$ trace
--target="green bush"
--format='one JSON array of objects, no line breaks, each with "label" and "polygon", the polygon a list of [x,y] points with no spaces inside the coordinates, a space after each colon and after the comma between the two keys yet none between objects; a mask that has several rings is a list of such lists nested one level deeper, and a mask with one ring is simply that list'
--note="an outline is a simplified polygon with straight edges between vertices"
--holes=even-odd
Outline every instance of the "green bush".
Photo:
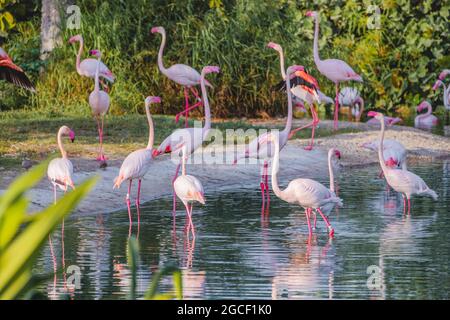
[{"label": "green bush", "polygon": [[[157,111],[161,113],[172,114],[180,110],[183,101],[181,88],[167,79],[159,73],[156,63],[161,37],[150,33],[151,26],[162,25],[166,28],[168,39],[165,55],[165,64],[186,63],[199,70],[206,65],[219,65],[223,72],[213,80],[215,88],[211,91],[214,117],[255,116],[262,111],[273,114],[285,113],[285,99],[282,95],[271,92],[270,87],[281,79],[277,53],[265,47],[270,40],[283,44],[287,58],[287,64],[303,64],[318,78],[324,92],[333,97],[334,88],[332,83],[317,73],[312,60],[313,21],[304,15],[308,9],[321,10],[320,52],[322,59],[331,57],[346,60],[365,80],[364,85],[358,85],[370,108],[384,109],[392,114],[396,111],[407,112],[428,96],[438,101],[439,95],[429,91],[439,71],[449,64],[448,18],[449,12],[448,2],[435,0],[331,1],[254,0],[212,1],[190,0],[146,0],[122,1],[78,0],[82,15],[82,25],[79,31],[64,30],[64,46],[56,50],[46,66],[36,62],[39,48],[39,17],[35,17],[29,22],[18,24],[18,31],[7,44],[13,49],[14,56],[36,80],[39,94],[16,100],[2,101],[4,108],[19,108],[25,106],[54,114],[65,113],[90,114],[87,98],[92,88],[92,81],[77,76],[74,65],[77,47],[66,43],[70,36],[80,32],[84,35],[87,50],[97,48],[104,50],[104,61],[118,77],[111,92],[112,100],[111,113],[118,114],[136,112],[144,97],[150,94],[161,95],[164,102]],[[380,6],[381,12],[381,28],[372,30],[366,26],[371,14],[367,8],[374,3]],[[45,73],[37,72],[41,67],[45,67]]]}]

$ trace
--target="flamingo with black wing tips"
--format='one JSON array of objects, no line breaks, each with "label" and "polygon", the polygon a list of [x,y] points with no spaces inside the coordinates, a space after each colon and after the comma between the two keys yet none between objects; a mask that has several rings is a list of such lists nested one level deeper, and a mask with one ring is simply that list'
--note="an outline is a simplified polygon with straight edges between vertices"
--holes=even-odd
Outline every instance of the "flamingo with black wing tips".
[{"label": "flamingo with black wing tips", "polygon": [[4,80],[11,83],[15,85],[31,91],[32,92],[36,91],[34,86],[25,73],[21,68],[14,63],[5,50],[0,47],[0,80]]}]

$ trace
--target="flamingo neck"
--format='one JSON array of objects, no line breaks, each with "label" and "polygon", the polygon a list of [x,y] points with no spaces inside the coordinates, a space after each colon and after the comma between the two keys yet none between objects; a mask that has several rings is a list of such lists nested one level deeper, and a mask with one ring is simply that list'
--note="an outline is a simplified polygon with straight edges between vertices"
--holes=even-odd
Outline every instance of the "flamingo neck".
[{"label": "flamingo neck", "polygon": [[330,190],[333,192],[335,192],[334,173],[332,162],[333,153],[331,152],[329,152],[328,159],[329,172],[330,184]]},{"label": "flamingo neck", "polygon": [[100,89],[99,80],[99,75],[100,69],[101,57],[99,56],[97,60],[96,70],[95,75],[95,81],[94,92],[99,93]]},{"label": "flamingo neck", "polygon": [[67,159],[67,153],[64,148],[62,141],[63,130],[62,128],[58,131],[57,140],[58,146],[60,150],[62,157],[62,158]]},{"label": "flamingo neck", "polygon": [[145,105],[145,109],[149,127],[149,136],[148,141],[147,150],[151,150],[153,148],[154,140],[154,126],[152,118],[150,111],[150,105],[149,103]]},{"label": "flamingo neck", "polygon": [[272,189],[276,196],[283,200],[285,200],[285,196],[283,191],[279,188],[277,174],[279,170],[279,156],[280,150],[279,143],[280,142],[276,141],[273,143],[275,148],[275,153],[273,158],[272,169]]},{"label": "flamingo neck", "polygon": [[83,52],[84,44],[84,40],[82,37],[79,42],[79,48],[78,53],[76,57],[76,68],[79,73],[81,70],[80,66],[81,62],[81,57]]},{"label": "flamingo neck", "polygon": [[184,144],[182,150],[182,163],[181,161],[182,167],[182,176],[186,176],[186,168],[187,152],[187,148],[186,144]]},{"label": "flamingo neck", "polygon": [[384,147],[385,127],[385,121],[384,117],[383,117],[380,122],[381,124],[381,130],[379,148],[378,150],[379,160],[383,173],[385,174],[388,169],[384,161]]},{"label": "flamingo neck", "polygon": [[291,74],[287,74],[285,78],[286,84],[286,89],[288,100],[288,113],[287,120],[285,128],[283,131],[283,133],[288,136],[292,128],[293,109],[292,94],[291,90],[290,89],[291,85],[290,82],[290,78]]},{"label": "flamingo neck", "polygon": [[283,49],[281,48],[280,52],[279,50],[280,60],[280,62],[281,74],[284,81],[286,78],[285,59]]},{"label": "flamingo neck", "polygon": [[319,35],[319,21],[320,19],[318,14],[317,12],[317,16],[315,18],[315,29],[314,33],[313,52],[314,61],[316,65],[317,67],[321,62],[319,55],[318,41]]},{"label": "flamingo neck", "polygon": [[202,98],[204,106],[205,118],[204,130],[209,130],[211,127],[211,115],[209,101],[206,87],[205,74],[206,73],[202,72],[201,77],[201,84]]},{"label": "flamingo neck", "polygon": [[163,53],[166,43],[166,33],[164,30],[162,33],[161,31],[162,39],[160,47],[158,54],[158,66],[160,70],[163,74],[165,74],[167,70],[164,66],[163,63]]}]

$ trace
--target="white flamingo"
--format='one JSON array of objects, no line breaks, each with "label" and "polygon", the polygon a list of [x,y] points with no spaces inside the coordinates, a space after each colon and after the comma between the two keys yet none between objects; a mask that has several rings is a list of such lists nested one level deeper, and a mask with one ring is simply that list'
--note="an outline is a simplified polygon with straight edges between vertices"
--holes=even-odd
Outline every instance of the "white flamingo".
[{"label": "white flamingo", "polygon": [[18,86],[31,91],[32,92],[36,91],[34,86],[22,69],[14,63],[5,50],[0,47],[0,80],[4,80],[14,84]]},{"label": "white flamingo", "polygon": [[450,103],[450,85],[448,86],[445,85],[444,80],[450,73],[450,69],[445,69],[447,70],[442,71],[438,79],[434,85],[432,89],[436,91],[441,85],[443,88],[443,100],[444,106],[446,110],[446,115],[447,121],[446,119],[447,125],[449,121]]},{"label": "white flamingo", "polygon": [[347,87],[343,87],[339,94],[339,104],[350,107],[349,118],[350,119],[354,116],[355,121],[360,122],[362,115],[364,111],[364,100],[361,96],[357,88]]},{"label": "white flamingo", "polygon": [[101,59],[102,53],[98,50],[91,50],[90,54],[97,57],[97,65],[94,80],[95,78],[95,86],[89,97],[89,103],[91,107],[93,115],[96,119],[98,128],[99,140],[100,144],[99,157],[96,159],[100,161],[105,161],[106,159],[103,152],[103,141],[104,119],[104,115],[108,112],[110,104],[110,99],[109,95],[106,91],[100,90],[99,78],[100,74]]},{"label": "white flamingo", "polygon": [[310,218],[312,210],[317,210],[326,223],[331,238],[334,234],[334,230],[329,222],[322,209],[337,205],[342,207],[343,203],[341,198],[337,197],[332,191],[315,180],[300,178],[293,180],[289,183],[286,189],[282,190],[279,188],[277,175],[279,168],[279,160],[280,146],[277,135],[272,134],[268,134],[266,138],[268,142],[272,141],[275,148],[272,167],[272,188],[277,197],[289,203],[299,205],[305,209],[308,224],[309,234],[311,237],[312,233]]},{"label": "white flamingo", "polygon": [[[194,87],[200,84],[201,80],[201,74],[193,68],[184,64],[175,64],[166,69],[163,63],[163,53],[166,43],[166,32],[164,28],[160,26],[151,28],[151,33],[161,33],[162,39],[158,55],[158,66],[161,73],[171,80],[184,87],[185,105],[185,110],[176,116],[177,123],[179,116],[185,114],[185,127],[188,128],[188,115],[189,111],[201,105],[202,101]],[[198,101],[194,106],[189,106],[189,92],[190,90]],[[205,84],[211,87],[210,83],[207,80]]]},{"label": "white flamingo", "polygon": [[[402,122],[403,121],[401,118],[397,117],[392,117],[386,116],[384,117],[385,125],[388,126],[392,126]],[[373,118],[370,118],[366,123],[371,126],[379,125],[379,121]]]},{"label": "white flamingo", "polygon": [[[384,152],[384,159],[386,166],[393,168],[400,168],[403,170],[407,170],[407,152],[405,147],[401,143],[396,140],[390,139],[385,139],[383,144]],[[380,142],[379,140],[372,141],[362,144],[363,148],[374,151],[378,151]]]},{"label": "white flamingo", "polygon": [[339,84],[340,82],[353,80],[354,81],[362,82],[362,77],[355,72],[347,63],[341,60],[337,59],[331,59],[321,60],[319,56],[318,42],[319,34],[319,13],[312,11],[307,11],[306,16],[315,18],[315,25],[314,38],[313,51],[314,61],[318,70],[322,74],[330,80],[335,83],[336,91],[335,104],[334,123],[334,127],[336,131],[338,127],[339,103]]},{"label": "white flamingo", "polygon": [[145,108],[149,129],[149,135],[147,147],[144,149],[140,149],[131,153],[126,157],[121,166],[118,177],[115,178],[114,184],[114,188],[120,188],[123,181],[128,180],[129,182],[128,190],[126,198],[126,202],[128,210],[130,225],[132,224],[131,207],[131,202],[130,197],[132,181],[138,179],[138,188],[136,200],[136,206],[138,210],[138,220],[140,214],[139,210],[140,202],[140,192],[142,180],[150,168],[153,158],[152,154],[154,139],[154,126],[150,111],[150,105],[154,103],[160,103],[162,98],[150,96],[145,99]]},{"label": "white flamingo", "polygon": [[[78,53],[76,59],[76,69],[79,75],[87,77],[94,79],[97,67],[97,59],[88,58],[81,61],[81,57],[83,52],[84,45],[84,41],[82,35],[77,35],[70,38],[69,41],[70,44],[77,42],[80,44]],[[99,71],[100,77],[105,79],[112,83],[115,81],[115,76],[105,64],[101,62]]]},{"label": "white flamingo", "polygon": [[[247,158],[263,159],[264,163],[260,183],[263,207],[265,204],[265,194],[267,191],[267,198],[268,206],[270,203],[270,198],[268,182],[268,163],[274,154],[274,144],[269,142],[266,143],[268,133],[264,133],[254,139],[246,146],[245,153],[237,156],[234,162],[236,164],[240,159]],[[292,94],[291,90],[286,90],[288,99],[288,114],[285,129],[279,133],[279,148],[282,149],[287,143],[291,133],[292,125],[293,109]],[[298,71],[303,71],[305,67],[301,66],[295,65],[289,67],[286,72],[287,76],[285,77],[286,87],[289,88],[291,75]]]},{"label": "white flamingo", "polygon": [[429,188],[422,178],[415,174],[407,170],[403,170],[394,168],[390,168],[385,164],[384,157],[384,149],[383,145],[385,133],[385,127],[384,114],[371,111],[367,115],[374,118],[381,122],[381,130],[379,147],[378,151],[379,161],[384,175],[389,186],[398,192],[402,194],[404,202],[404,212],[406,212],[406,199],[408,202],[408,215],[411,210],[411,204],[410,200],[413,195],[420,195],[429,196],[436,200],[439,198],[436,192]]},{"label": "white flamingo", "polygon": [[439,119],[435,116],[432,114],[433,110],[431,104],[427,101],[423,101],[417,108],[417,112],[421,112],[422,110],[427,109],[427,111],[425,114],[417,115],[415,119],[415,126],[416,128],[420,128],[429,129],[439,124]]},{"label": "white flamingo", "polygon": [[[205,76],[210,73],[220,73],[220,68],[216,66],[207,66],[202,69],[200,84],[201,82],[202,100],[204,104],[205,119],[204,128],[185,128],[176,130],[164,140],[156,150],[154,150],[153,155],[155,157],[165,153],[179,153],[182,147],[186,144],[188,155],[192,154],[196,149],[200,147],[208,135],[211,128],[211,115],[209,101],[206,88],[206,81]],[[173,212],[176,212],[176,196],[174,192],[173,201]],[[181,163],[177,167],[172,183],[174,182],[178,175]]]},{"label": "white flamingo", "polygon": [[73,181],[73,167],[72,163],[69,159],[66,151],[64,148],[62,141],[62,136],[68,136],[73,143],[75,139],[75,134],[70,128],[66,126],[62,126],[59,130],[57,136],[57,141],[61,154],[61,158],[57,158],[52,160],[49,164],[47,171],[47,175],[53,186],[55,203],[57,198],[56,193],[57,186],[58,187],[65,192],[67,191],[69,186],[73,189],[75,188]]},{"label": "white flamingo", "polygon": [[204,205],[205,203],[204,190],[202,185],[200,181],[195,177],[191,175],[186,175],[186,161],[189,155],[186,144],[182,148],[182,174],[176,178],[173,184],[174,189],[175,193],[180,199],[183,203],[186,209],[187,216],[189,220],[189,225],[191,229],[194,240],[195,238],[195,229],[193,224],[192,219],[193,202],[198,202]]}]

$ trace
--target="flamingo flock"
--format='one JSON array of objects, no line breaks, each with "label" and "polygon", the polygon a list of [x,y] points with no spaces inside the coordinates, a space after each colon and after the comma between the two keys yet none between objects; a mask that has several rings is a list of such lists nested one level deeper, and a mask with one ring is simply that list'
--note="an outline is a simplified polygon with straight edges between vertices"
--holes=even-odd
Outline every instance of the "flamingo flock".
[{"label": "flamingo flock", "polygon": [[[310,238],[316,226],[317,213],[324,220],[330,238],[336,233],[330,222],[330,216],[334,209],[344,205],[344,201],[339,197],[335,183],[335,168],[342,155],[335,147],[328,150],[329,187],[314,180],[303,177],[292,179],[284,190],[279,187],[280,153],[295,133],[306,128],[312,128],[311,142],[304,151],[312,151],[314,144],[315,130],[320,121],[315,105],[319,103],[333,103],[333,100],[320,91],[318,81],[308,73],[303,65],[293,65],[285,69],[285,59],[282,46],[270,41],[267,46],[278,52],[280,61],[281,82],[273,88],[286,92],[287,104],[287,117],[285,127],[283,131],[272,130],[258,136],[247,144],[243,152],[235,155],[235,166],[241,159],[254,158],[262,163],[260,186],[263,209],[270,207],[269,169],[271,164],[271,186],[274,194],[281,200],[300,207],[304,210]],[[151,171],[157,157],[170,153],[177,166],[172,180],[173,196],[173,218],[175,222],[176,198],[180,199],[186,209],[187,223],[186,233],[190,230],[194,240],[193,204],[197,202],[203,205],[207,202],[202,182],[195,177],[187,174],[187,163],[189,158],[206,140],[211,128],[211,111],[207,87],[213,88],[207,78],[209,74],[221,72],[219,66],[206,66],[199,72],[186,64],[175,64],[167,68],[163,64],[163,55],[166,43],[166,31],[162,26],[150,28],[152,34],[158,33],[162,37],[157,58],[158,70],[170,80],[183,87],[184,97],[184,110],[177,114],[176,121],[183,115],[185,119],[185,128],[175,130],[158,147],[154,146],[154,125],[150,109],[152,105],[161,103],[162,99],[157,96],[148,96],[144,102],[148,126],[148,142],[146,147],[132,152],[125,158],[113,183],[113,188],[120,188],[125,181],[128,185],[125,201],[128,211],[130,229],[132,224],[131,192],[133,181],[138,181],[135,202],[139,225],[141,189],[145,175]],[[382,126],[379,140],[365,143],[362,147],[377,152],[382,173],[390,187],[403,196],[405,214],[411,212],[411,197],[416,196],[428,196],[437,201],[438,194],[427,186],[422,178],[408,170],[406,161],[407,151],[403,145],[397,141],[385,138],[386,128],[400,122],[400,118],[390,118],[378,112],[369,111],[367,115],[372,118],[369,123]],[[102,61],[102,53],[99,49],[89,51],[91,58],[82,59],[84,44],[82,34],[70,37],[69,44],[79,43],[75,66],[76,73],[93,81],[94,87],[88,99],[93,115],[96,120],[99,139],[99,154],[97,160],[103,162],[107,160],[103,149],[104,119],[110,107],[109,83],[114,83],[115,75]],[[310,11],[305,15],[314,19],[313,59],[318,71],[335,84],[334,115],[334,129],[338,129],[339,105],[350,106],[350,116],[359,121],[364,111],[364,101],[357,89],[348,87],[339,90],[340,83],[351,81],[363,82],[362,78],[346,62],[336,59],[320,60],[318,42],[320,18],[318,12]],[[53,187],[55,203],[57,199],[57,187],[66,192],[69,187],[74,189],[73,166],[63,145],[63,137],[68,136],[73,143],[76,135],[73,130],[63,125],[57,133],[57,143],[62,157],[52,160],[48,167],[48,177]],[[34,92],[34,86],[20,67],[14,64],[4,50],[0,48],[0,78]],[[428,111],[416,117],[416,126],[432,126],[437,124],[437,118],[433,116],[431,104],[425,100],[417,108],[417,112]],[[298,128],[293,128],[293,105],[300,107],[309,106],[312,118],[311,124]],[[204,126],[200,128],[189,127],[188,116],[190,111],[200,106],[204,108]],[[450,71],[444,70],[432,89],[444,88],[444,104],[449,111],[449,90],[443,82]],[[197,92],[196,86],[200,86],[201,94]]]}]

